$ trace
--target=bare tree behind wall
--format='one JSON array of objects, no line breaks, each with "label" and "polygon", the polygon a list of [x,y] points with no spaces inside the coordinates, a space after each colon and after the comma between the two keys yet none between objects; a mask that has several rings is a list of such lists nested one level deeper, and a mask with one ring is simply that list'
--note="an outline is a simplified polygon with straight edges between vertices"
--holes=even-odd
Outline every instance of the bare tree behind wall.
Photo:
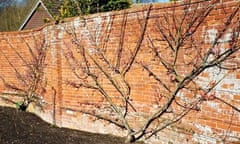
[{"label": "bare tree behind wall", "polygon": [[[239,68],[239,64],[235,56],[240,47],[239,38],[240,25],[239,18],[239,11],[240,3],[236,3],[235,7],[231,13],[225,13],[226,18],[219,21],[223,24],[217,28],[217,33],[209,35],[208,27],[204,27],[210,14],[220,3],[217,1],[196,2],[186,1],[183,5],[176,4],[169,8],[167,12],[162,13],[157,16],[150,15],[152,8],[152,4],[148,7],[142,18],[138,18],[139,35],[134,46],[128,47],[124,44],[126,30],[127,14],[123,16],[119,32],[119,40],[117,44],[114,48],[108,47],[111,40],[112,25],[113,21],[109,20],[108,23],[96,25],[96,31],[91,31],[87,22],[83,27],[85,31],[84,37],[74,26],[65,28],[66,32],[72,37],[72,43],[76,49],[65,49],[64,52],[66,59],[76,79],[66,82],[71,86],[77,88],[91,89],[97,91],[104,97],[104,103],[108,102],[111,112],[111,116],[102,115],[95,112],[83,112],[111,122],[122,128],[127,130],[126,142],[133,142],[143,137],[149,138],[171,125],[177,122],[191,111],[200,111],[199,106],[204,101],[218,99],[214,91],[217,86],[226,75],[206,83],[204,85],[199,82],[201,74],[212,68],[222,70],[235,70]],[[137,128],[132,126],[129,117],[131,112],[139,111],[135,107],[131,97],[132,86],[127,78],[127,74],[132,71],[132,67],[137,64],[142,67],[145,72],[149,75],[149,80],[152,79],[159,85],[157,89],[159,97],[158,102],[158,107],[146,118],[142,126]],[[151,62],[145,61],[137,60],[138,55],[140,55],[143,41],[148,44],[148,51],[152,56]],[[121,101],[116,101],[105,85],[107,80],[112,87]],[[147,29],[149,22],[151,17],[151,25],[153,22],[156,31],[153,36]],[[229,105],[238,112],[240,111],[233,105]],[[115,53],[114,57],[108,53]],[[228,35],[228,39],[223,39]],[[188,96],[184,97],[183,93]]]},{"label": "bare tree behind wall", "polygon": [[[42,96],[46,92],[45,88],[48,81],[44,78],[44,70],[46,66],[45,59],[48,46],[43,34],[37,35],[33,33],[29,35],[31,37],[27,37],[21,36],[15,38],[21,40],[21,48],[18,47],[11,39],[7,37],[4,39],[6,43],[9,47],[9,52],[15,55],[16,59],[12,60],[10,53],[5,52],[7,51],[0,50],[1,55],[5,58],[5,63],[7,63],[12,70],[14,75],[11,77],[15,77],[15,80],[10,82],[7,77],[4,76],[4,74],[0,77],[7,91],[1,93],[3,99],[10,101],[9,96],[14,96],[22,98],[21,102],[11,101],[14,103],[19,105],[19,109],[25,111],[30,103],[34,103],[42,107],[44,101]],[[23,49],[25,46],[25,50]]]}]

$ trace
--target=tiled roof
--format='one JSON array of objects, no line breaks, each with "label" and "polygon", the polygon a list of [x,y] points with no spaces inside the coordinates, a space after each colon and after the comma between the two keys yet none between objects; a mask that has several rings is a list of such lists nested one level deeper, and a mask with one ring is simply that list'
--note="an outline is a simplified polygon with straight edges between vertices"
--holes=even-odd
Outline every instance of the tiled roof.
[{"label": "tiled roof", "polygon": [[47,10],[52,16],[57,15],[58,15],[58,10],[60,7],[61,3],[63,3],[63,0],[24,0],[22,4],[15,5],[11,5],[11,9],[7,10],[2,6],[6,6],[6,3],[2,2],[5,0],[1,1],[0,2],[0,20],[1,18],[0,25],[0,31],[14,31],[18,30],[29,17],[33,10],[39,2],[43,3]]}]

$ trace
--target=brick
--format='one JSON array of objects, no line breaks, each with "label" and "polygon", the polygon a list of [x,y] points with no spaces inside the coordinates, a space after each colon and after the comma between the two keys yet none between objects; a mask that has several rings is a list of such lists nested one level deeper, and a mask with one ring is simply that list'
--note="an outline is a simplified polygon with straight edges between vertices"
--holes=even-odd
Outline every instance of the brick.
[{"label": "brick", "polygon": [[229,128],[229,124],[219,123],[217,123],[217,128],[225,130]]},{"label": "brick", "polygon": [[240,95],[234,95],[233,98],[235,100],[240,100]]},{"label": "brick", "polygon": [[240,79],[240,73],[237,73],[236,75],[236,79]]},{"label": "brick", "polygon": [[206,125],[212,128],[218,127],[217,126],[217,122],[215,121],[206,121]]},{"label": "brick", "polygon": [[223,84],[221,87],[224,89],[230,89],[234,88],[234,84]]},{"label": "brick", "polygon": [[[45,77],[47,81],[46,93],[44,95],[47,105],[42,113],[47,112],[51,113],[55,110],[56,123],[60,126],[65,126],[83,129],[91,128],[94,132],[98,132],[101,127],[100,123],[106,126],[110,125],[100,121],[96,124],[95,118],[77,112],[80,110],[99,112],[100,114],[113,116],[114,114],[109,114],[110,109],[109,104],[97,90],[92,91],[84,88],[73,88],[68,85],[66,81],[80,82],[80,79],[74,75],[65,57],[67,50],[72,50],[74,55],[78,60],[78,64],[81,64],[79,51],[72,42],[72,37],[65,33],[59,39],[59,26],[52,25],[47,28],[48,32],[45,35],[50,46],[46,59],[47,63],[45,71]],[[131,114],[126,117],[134,126],[139,128],[147,118],[148,115],[157,111],[170,96],[169,92],[142,68],[141,63],[146,64],[164,83],[169,89],[175,89],[178,83],[171,82],[166,69],[151,53],[150,44],[145,34],[141,49],[133,66],[127,74],[126,79],[131,87],[131,92],[130,101],[136,112],[130,105],[128,109]],[[173,143],[197,143],[191,141],[192,136],[171,129],[178,129],[183,131],[184,127],[194,129],[197,134],[201,134],[200,129],[210,129],[218,135],[220,135],[230,128],[230,131],[239,132],[238,120],[240,116],[237,112],[232,116],[232,108],[224,104],[217,100],[207,102],[205,101],[198,105],[199,111],[192,110],[175,126],[170,126],[164,131],[157,135],[158,139],[157,143],[173,141]],[[181,75],[188,75],[193,69],[191,63],[202,58],[197,59],[198,54],[211,46],[210,44],[203,45],[211,36],[206,38],[204,31],[208,34],[206,30],[213,29],[219,31],[223,26],[223,21],[226,17],[225,13],[230,14],[237,2],[233,0],[222,0],[223,5],[219,4],[205,20],[196,33],[184,43],[184,51],[180,51],[179,60],[176,67]],[[82,44],[90,49],[95,41],[91,40],[87,33],[96,34],[98,28],[106,29],[108,18],[112,18],[113,22],[111,31],[103,31],[99,36],[100,41],[107,41],[105,36],[109,34],[108,42],[105,46],[106,55],[110,62],[114,67],[117,58],[116,51],[119,46],[120,32],[123,16],[123,11],[86,16],[88,24],[88,30],[82,26],[78,28],[76,34],[81,40]],[[32,33],[36,34],[39,40],[44,37],[39,35],[46,29],[42,28],[36,30],[21,32],[0,33],[0,48],[13,64],[22,72],[24,71],[24,64],[4,38],[8,37],[11,43],[24,58],[29,59],[29,53],[27,45],[20,39],[15,37],[24,36],[32,46],[35,43],[31,36]],[[173,34],[174,39],[177,33],[173,30],[172,19],[169,19],[169,24],[165,23],[163,15],[167,10],[169,13],[172,8],[173,4],[156,4],[153,8],[146,34],[150,36],[155,46],[160,49],[161,55],[163,59],[173,62],[173,54],[166,42],[162,41],[162,37],[157,28],[156,24],[157,20],[164,23],[166,28],[170,28],[168,35]],[[133,7],[125,12],[129,12],[126,25],[124,40],[124,49],[120,64],[120,70],[124,69],[124,65],[129,59],[130,55],[136,46],[141,27],[137,18],[140,18],[142,23],[143,13],[147,7],[146,5]],[[180,113],[187,102],[190,102],[200,95],[194,88],[198,88],[200,84],[195,82],[188,85],[190,91],[182,90],[178,96],[172,107],[174,113],[164,114],[165,118],[172,118],[176,113]],[[116,104],[123,106],[123,102],[116,89],[110,83],[102,73],[98,78],[101,85]],[[13,83],[19,83],[12,68],[7,62],[4,56],[0,54],[1,65],[0,76],[5,76],[7,80]],[[199,80],[204,87],[207,87],[210,79],[217,78],[217,75],[213,76],[209,71],[204,71],[200,76]],[[236,87],[236,83],[228,84],[231,79],[227,82],[221,81],[221,86],[216,88],[218,90],[231,90]],[[239,108],[240,95],[235,94],[232,101],[225,97],[229,103]],[[184,8],[184,2],[177,2],[178,6],[175,7],[178,18]],[[108,130],[113,130],[115,134],[123,133],[119,129],[104,127]],[[197,0],[193,7],[205,7],[209,2],[199,5]],[[96,25],[96,17],[101,18],[103,23],[100,26]],[[101,63],[106,68],[108,73],[113,74],[106,63]],[[64,23],[67,27],[71,27],[74,18],[68,22]],[[6,90],[1,81],[0,83],[0,92]],[[236,72],[235,79],[240,79],[240,72]],[[229,123],[224,124],[224,121],[230,122],[232,117],[233,124],[229,127]],[[74,115],[70,111],[66,113],[66,108],[72,109]],[[19,100],[11,95],[10,99]],[[92,51],[92,55],[96,57],[96,52]],[[197,53],[192,48],[197,47]],[[103,44],[97,45],[101,49]],[[183,24],[183,29],[188,24]],[[77,68],[76,73],[81,73]],[[167,135],[165,140],[162,135]],[[86,81],[92,81],[89,77]],[[121,83],[121,89],[125,85]],[[226,48],[227,44],[221,46]],[[53,89],[57,90],[55,95]],[[157,120],[153,123],[159,124]],[[175,103],[178,101],[181,106]],[[188,57],[183,55],[188,53]],[[91,59],[88,63],[92,64]],[[97,70],[92,67],[91,70]]]},{"label": "brick", "polygon": [[240,132],[240,126],[231,126],[230,129],[232,131]]}]

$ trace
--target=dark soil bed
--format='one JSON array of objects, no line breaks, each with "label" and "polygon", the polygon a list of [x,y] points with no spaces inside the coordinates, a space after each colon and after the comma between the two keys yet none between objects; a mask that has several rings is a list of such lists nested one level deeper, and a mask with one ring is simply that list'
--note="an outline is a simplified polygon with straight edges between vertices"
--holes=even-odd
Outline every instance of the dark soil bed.
[{"label": "dark soil bed", "polygon": [[80,131],[73,130],[64,128],[60,128],[56,127],[44,122],[40,118],[33,114],[25,112],[22,112],[16,109],[4,107],[0,107],[0,144],[124,144],[124,139],[122,138],[116,137],[109,135],[96,134]]}]

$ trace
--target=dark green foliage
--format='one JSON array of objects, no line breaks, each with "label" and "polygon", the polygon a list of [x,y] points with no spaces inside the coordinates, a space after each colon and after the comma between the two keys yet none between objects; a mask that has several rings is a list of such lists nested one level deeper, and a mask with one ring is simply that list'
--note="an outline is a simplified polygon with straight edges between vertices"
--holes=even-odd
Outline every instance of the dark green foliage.
[{"label": "dark green foliage", "polygon": [[42,0],[42,1],[48,10],[48,11],[52,16],[60,14],[59,13],[60,6],[64,3],[63,2],[62,0]]},{"label": "dark green foliage", "polygon": [[65,0],[63,4],[61,6],[59,10],[60,14],[60,17],[64,18],[66,17],[70,17],[74,16],[79,15],[78,4],[76,1],[72,0]]},{"label": "dark green foliage", "polygon": [[130,7],[131,3],[131,1],[129,0],[65,0],[60,9],[59,8],[61,18],[70,17],[80,15],[91,14],[99,12],[104,12],[109,11],[120,10],[125,9]]},{"label": "dark green foliage", "polygon": [[127,0],[116,0],[118,1],[114,0],[110,0],[107,4],[102,6],[102,11],[108,11],[117,10],[121,10],[127,8],[131,7],[130,6],[130,2]]}]

